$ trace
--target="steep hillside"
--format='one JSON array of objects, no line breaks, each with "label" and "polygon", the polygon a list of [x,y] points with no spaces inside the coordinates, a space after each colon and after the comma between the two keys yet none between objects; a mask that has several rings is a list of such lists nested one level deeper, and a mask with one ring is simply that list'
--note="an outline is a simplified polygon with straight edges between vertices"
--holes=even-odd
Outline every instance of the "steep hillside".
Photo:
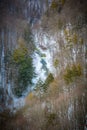
[{"label": "steep hillside", "polygon": [[[87,1],[85,0],[35,0],[0,0],[0,63],[0,119],[0,123],[1,130],[13,130],[17,129],[30,130],[85,130],[87,129],[87,7]],[[17,112],[17,108],[22,108],[20,109]],[[9,121],[11,122],[9,125]]]}]

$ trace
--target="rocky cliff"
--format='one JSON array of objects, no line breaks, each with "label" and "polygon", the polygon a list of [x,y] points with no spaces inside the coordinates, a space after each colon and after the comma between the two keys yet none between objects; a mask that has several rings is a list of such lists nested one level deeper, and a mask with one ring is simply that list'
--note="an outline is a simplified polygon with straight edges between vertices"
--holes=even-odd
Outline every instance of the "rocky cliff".
[{"label": "rocky cliff", "polygon": [[[0,0],[0,91],[1,95],[0,102],[2,107],[8,106],[9,103],[10,105],[13,99],[12,99],[13,97],[14,99],[12,90],[15,86],[15,83],[17,79],[15,81],[15,76],[18,76],[17,75],[17,73],[18,72],[14,72],[15,70],[13,66],[12,68],[11,61],[11,57],[14,50],[15,49],[19,46],[17,45],[20,44],[20,39],[23,39],[26,32],[25,30],[28,30],[28,25],[31,26],[32,26],[37,23],[40,18],[41,18],[42,14],[46,11],[50,4],[50,0],[49,1],[45,0],[46,1],[36,0],[16,0]],[[32,50],[32,47],[30,47],[34,45],[29,45],[29,51]]]}]

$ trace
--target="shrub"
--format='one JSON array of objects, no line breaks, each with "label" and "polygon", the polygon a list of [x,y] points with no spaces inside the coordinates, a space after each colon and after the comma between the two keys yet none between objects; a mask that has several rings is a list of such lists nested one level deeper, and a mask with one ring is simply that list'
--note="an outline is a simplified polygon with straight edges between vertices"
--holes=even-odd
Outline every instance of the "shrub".
[{"label": "shrub", "polygon": [[36,85],[35,91],[36,90],[41,94],[43,94],[43,92],[46,92],[50,83],[53,82],[54,78],[52,74],[50,73],[47,77],[44,83],[43,81],[39,79],[38,83]]},{"label": "shrub", "polygon": [[28,85],[32,85],[32,78],[35,76],[34,69],[32,62],[32,58],[28,55],[28,50],[26,46],[25,45],[21,46],[19,48],[15,49],[13,53],[12,58],[14,65],[13,65],[15,69],[15,65],[17,69],[17,72],[15,72],[17,76],[16,78],[15,76],[15,85],[16,87],[14,88],[14,92],[16,96],[22,96],[22,94],[26,89],[28,86]]},{"label": "shrub", "polygon": [[47,129],[51,127],[54,128],[55,124],[56,126],[56,121],[57,117],[56,113],[55,113],[51,112],[53,113],[49,113],[46,115],[46,119],[45,128]]},{"label": "shrub", "polygon": [[78,42],[78,37],[76,33],[73,35],[73,36],[72,40],[74,44],[77,44]]},{"label": "shrub", "polygon": [[62,5],[66,4],[65,3],[65,0],[61,0]]},{"label": "shrub", "polygon": [[59,63],[59,62],[56,58],[54,62],[54,67],[57,68]]},{"label": "shrub", "polygon": [[26,46],[25,45],[21,45],[20,47],[14,50],[12,57],[13,61],[17,64],[19,64],[24,61],[26,56],[28,56],[28,50]]},{"label": "shrub", "polygon": [[82,68],[80,64],[74,65],[76,64],[72,65],[71,67],[67,67],[65,71],[66,71],[64,75],[64,79],[67,84],[71,83],[78,77],[82,75]]},{"label": "shrub", "polygon": [[53,82],[54,78],[52,74],[50,73],[47,78],[46,77],[45,83],[43,83],[42,87],[44,91],[45,92],[46,92],[48,87],[51,82]]},{"label": "shrub", "polygon": [[51,8],[54,9],[58,8],[58,3],[54,1],[53,1],[51,5]]}]

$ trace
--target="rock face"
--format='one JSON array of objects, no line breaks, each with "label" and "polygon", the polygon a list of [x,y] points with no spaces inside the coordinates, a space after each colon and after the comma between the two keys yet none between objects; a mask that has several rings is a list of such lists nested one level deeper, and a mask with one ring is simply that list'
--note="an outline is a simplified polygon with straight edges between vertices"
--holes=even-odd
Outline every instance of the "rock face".
[{"label": "rock face", "polygon": [[3,106],[6,107],[13,102],[14,96],[12,92],[12,88],[14,88],[14,74],[10,65],[10,61],[9,59],[13,50],[17,47],[18,41],[20,38],[20,37],[22,38],[24,33],[24,29],[25,29],[27,24],[33,25],[40,19],[41,15],[45,12],[48,7],[50,3],[50,0],[30,0],[0,0],[0,93],[1,93],[0,97],[1,111]]},{"label": "rock face", "polygon": [[8,21],[10,20],[9,17],[11,17],[12,19],[12,16],[14,21],[16,17],[18,19],[22,18],[20,19],[25,20],[29,21],[27,22],[33,23],[37,21],[46,10],[49,6],[51,1],[52,0],[43,0],[45,1],[41,0],[31,0],[33,1],[29,0],[22,0],[24,1],[18,0],[11,0],[13,1],[9,0],[8,1],[4,0],[4,1],[2,0],[0,2],[0,7],[1,13],[0,15],[5,18],[6,15],[8,19]]}]

